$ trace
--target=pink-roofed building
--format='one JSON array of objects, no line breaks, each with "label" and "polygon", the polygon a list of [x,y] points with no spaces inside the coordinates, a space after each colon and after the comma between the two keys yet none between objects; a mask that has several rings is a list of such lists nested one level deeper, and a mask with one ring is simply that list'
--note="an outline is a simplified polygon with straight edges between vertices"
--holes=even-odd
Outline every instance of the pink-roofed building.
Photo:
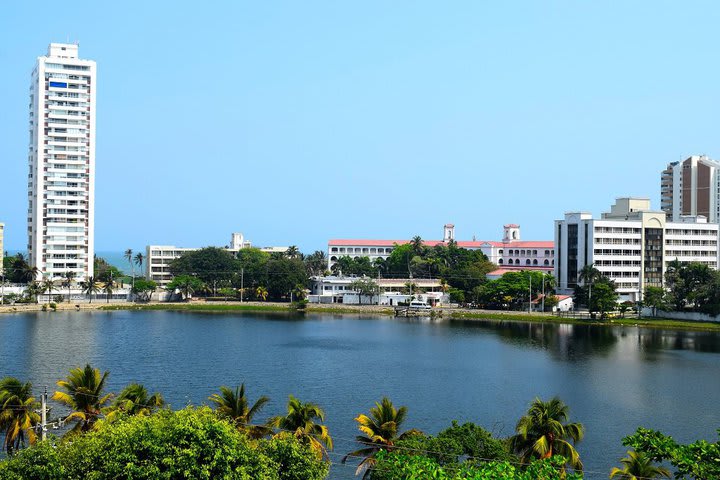
[{"label": "pink-roofed building", "polygon": [[[554,258],[555,252],[554,241],[522,241],[520,235],[520,226],[516,224],[506,224],[504,228],[503,241],[455,241],[458,247],[473,250],[480,250],[494,263],[502,269],[509,270],[520,270],[531,269],[552,272],[554,267]],[[328,259],[328,269],[332,268],[336,261],[343,256],[356,257],[369,257],[371,261],[377,258],[385,259],[389,257],[395,246],[410,243],[408,239],[386,240],[358,239],[333,239],[328,242],[327,255]],[[446,244],[455,239],[454,224],[445,224],[442,240],[423,240],[424,245],[431,247],[440,244]]]}]

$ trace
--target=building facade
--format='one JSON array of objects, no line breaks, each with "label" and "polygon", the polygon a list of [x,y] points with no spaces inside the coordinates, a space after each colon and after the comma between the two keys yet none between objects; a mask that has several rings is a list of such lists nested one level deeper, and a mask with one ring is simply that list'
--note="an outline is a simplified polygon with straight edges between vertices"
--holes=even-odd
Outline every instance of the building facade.
[{"label": "building facade", "polygon": [[668,221],[674,221],[682,216],[703,216],[711,223],[720,223],[720,163],[704,156],[692,156],[681,162],[670,163],[661,173],[661,210],[666,213]]},{"label": "building facade", "polygon": [[674,222],[668,222],[666,212],[651,211],[649,199],[639,198],[619,198],[608,213],[603,213],[600,219],[593,219],[591,214],[582,212],[567,212],[564,219],[555,221],[556,262],[554,271],[558,293],[569,294],[580,282],[578,278],[583,266],[592,265],[616,283],[621,300],[642,301],[642,292],[646,286],[664,286],[664,275],[670,262],[677,260],[683,263],[700,262],[716,269],[718,265],[718,224],[707,223],[703,216],[681,216]]},{"label": "building facade", "polygon": [[[488,258],[492,262],[504,268],[515,269],[532,269],[552,271],[554,264],[555,250],[553,241],[522,241],[520,234],[520,226],[516,224],[509,224],[504,226],[503,241],[455,241],[458,247],[473,250],[481,250]],[[330,270],[340,257],[347,256],[352,258],[361,257],[368,257],[371,261],[378,258],[385,259],[389,257],[396,246],[407,244],[411,240],[373,240],[333,239],[328,242],[327,259]],[[454,224],[445,224],[443,240],[424,240],[423,244],[430,247],[441,244],[446,244],[455,239]]]},{"label": "building facade", "polygon": [[39,57],[33,71],[30,89],[30,129],[28,189],[28,253],[30,265],[38,268],[39,277],[54,279],[62,277],[71,270],[78,281],[93,276],[94,242],[94,188],[95,166],[96,66],[95,61],[78,58],[78,45],[51,43],[46,56]]},{"label": "building facade", "polygon": [[355,304],[364,303],[397,306],[399,302],[408,301],[412,298],[434,305],[439,305],[448,302],[448,296],[443,290],[443,283],[438,279],[419,279],[415,278],[399,279],[390,279],[384,278],[372,279],[378,286],[379,293],[371,298],[364,297],[360,299],[358,292],[351,287],[352,283],[363,277],[349,276],[336,276],[332,275],[312,277],[308,300],[312,303],[336,303]]}]

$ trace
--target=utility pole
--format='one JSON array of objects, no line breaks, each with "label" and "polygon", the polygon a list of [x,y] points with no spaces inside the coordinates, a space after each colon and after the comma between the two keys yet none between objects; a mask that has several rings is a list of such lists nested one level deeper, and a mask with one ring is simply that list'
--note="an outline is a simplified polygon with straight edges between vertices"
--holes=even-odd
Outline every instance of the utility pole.
[{"label": "utility pole", "polygon": [[241,280],[240,299],[240,303],[244,302],[243,301],[244,291],[244,268],[241,268]]},{"label": "utility pole", "polygon": [[41,439],[42,441],[46,440],[47,426],[47,387],[46,385],[44,392],[41,396]]}]

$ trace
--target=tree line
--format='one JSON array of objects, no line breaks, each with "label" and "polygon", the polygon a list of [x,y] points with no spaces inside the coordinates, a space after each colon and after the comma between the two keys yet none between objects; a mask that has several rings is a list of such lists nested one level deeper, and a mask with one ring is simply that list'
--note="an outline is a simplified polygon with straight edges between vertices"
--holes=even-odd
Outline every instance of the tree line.
[{"label": "tree line", "polygon": [[[244,384],[234,388],[223,386],[208,398],[214,409],[204,406],[172,411],[159,393],[150,394],[142,384],[130,384],[117,395],[105,392],[108,374],[88,365],[72,369],[66,378],[59,381],[52,399],[70,411],[57,420],[72,427],[61,437],[38,441],[39,405],[32,392],[32,385],[9,376],[0,380],[0,422],[7,459],[0,462],[0,479],[41,478],[45,479],[76,478],[240,478],[325,479],[332,461],[333,440],[325,423],[325,413],[319,405],[290,396],[285,412],[258,423],[257,416],[270,400],[264,395],[250,401]],[[569,407],[556,397],[546,401],[536,398],[516,424],[514,435],[503,439],[470,422],[461,425],[456,422],[433,436],[416,429],[404,429],[409,413],[407,406],[396,407],[387,396],[354,419],[360,433],[356,438],[358,448],[339,459],[357,465],[356,473],[365,479],[472,478],[575,480],[583,478],[583,465],[575,445],[582,441],[586,431],[581,423],[570,422]],[[609,474],[610,478],[670,478],[670,471],[655,463],[667,462],[675,468],[677,478],[720,478],[720,443],[700,441],[684,445],[659,432],[640,428],[622,441],[631,450]]]}]

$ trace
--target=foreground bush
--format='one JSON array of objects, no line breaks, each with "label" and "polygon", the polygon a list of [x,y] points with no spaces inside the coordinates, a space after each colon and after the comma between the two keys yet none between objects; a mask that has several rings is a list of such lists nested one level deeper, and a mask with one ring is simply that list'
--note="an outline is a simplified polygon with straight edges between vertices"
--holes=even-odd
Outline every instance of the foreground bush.
[{"label": "foreground bush", "polygon": [[582,480],[582,474],[566,472],[564,468],[566,461],[564,457],[556,456],[551,459],[534,461],[526,467],[522,467],[511,461],[495,461],[479,464],[475,464],[468,462],[452,465],[441,465],[433,458],[417,455],[413,456],[395,452],[382,451],[377,454],[377,463],[372,471],[371,478],[375,480],[410,480],[423,479],[450,480]]},{"label": "foreground bush", "polygon": [[255,441],[250,440],[227,421],[219,418],[208,407],[176,411],[164,410],[150,416],[130,417],[101,426],[98,430],[55,445],[42,441],[37,447],[23,451],[9,460],[0,463],[0,480],[16,480],[32,478],[40,480],[81,479],[95,480],[116,479],[245,479],[310,480],[326,478],[329,466],[318,459],[310,447],[291,436]]}]

